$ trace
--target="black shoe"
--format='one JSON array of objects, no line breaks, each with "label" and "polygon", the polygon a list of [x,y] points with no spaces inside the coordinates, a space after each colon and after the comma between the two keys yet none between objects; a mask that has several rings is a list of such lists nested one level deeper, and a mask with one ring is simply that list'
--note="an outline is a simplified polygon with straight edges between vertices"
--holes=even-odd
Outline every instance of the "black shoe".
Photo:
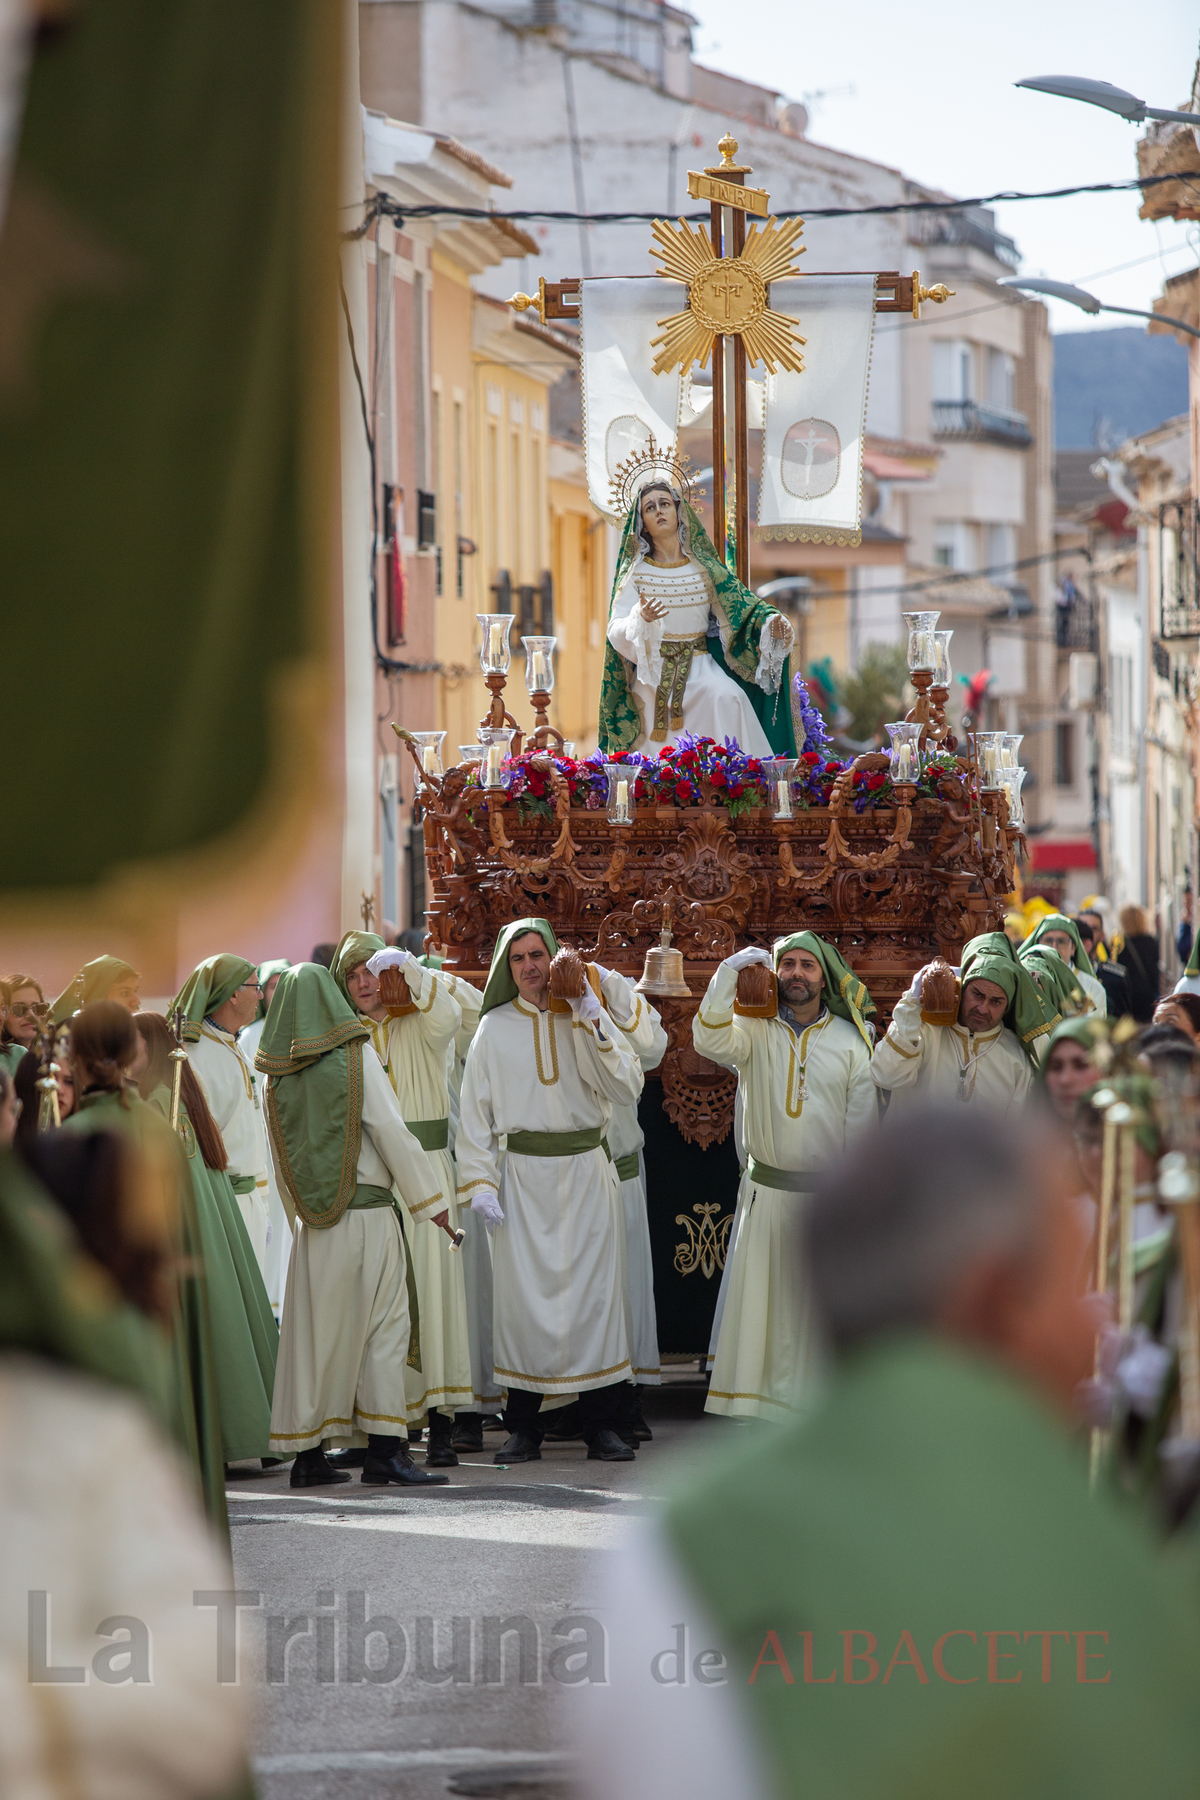
[{"label": "black shoe", "polygon": [[581,1440],[583,1436],[580,1415],[579,1401],[575,1401],[546,1415],[547,1421],[545,1436],[555,1442]]},{"label": "black shoe", "polygon": [[526,1430],[518,1429],[511,1434],[502,1448],[495,1453],[493,1460],[496,1465],[527,1462],[541,1459],[542,1454],[539,1440]]},{"label": "black shoe", "polygon": [[636,1453],[640,1440],[634,1428],[626,1423],[615,1428],[615,1434],[632,1450]]},{"label": "black shoe", "polygon": [[437,1412],[430,1412],[429,1419],[428,1446],[425,1466],[434,1468],[458,1466],[458,1458],[454,1451],[451,1441],[453,1422],[450,1416]]},{"label": "black shoe", "polygon": [[418,1467],[407,1449],[402,1447],[386,1458],[377,1458],[368,1454],[361,1477],[362,1485],[386,1485],[392,1483],[402,1485],[438,1485],[447,1483],[447,1476],[428,1473],[426,1469]]},{"label": "black shoe", "polygon": [[466,1414],[458,1414],[455,1420],[451,1435],[451,1447],[455,1450],[479,1453],[483,1451],[483,1422],[480,1415]]},{"label": "black shoe", "polygon": [[628,1444],[615,1432],[609,1429],[602,1429],[588,1441],[587,1460],[622,1461],[637,1460],[634,1448]]},{"label": "black shoe", "polygon": [[319,1451],[313,1453],[300,1453],[294,1462],[289,1477],[289,1486],[294,1489],[346,1483],[351,1479],[348,1474],[330,1466],[324,1454]]},{"label": "black shoe", "polygon": [[350,1448],[326,1453],[326,1459],[330,1466],[345,1469],[362,1467],[367,1457],[367,1452],[365,1448]]},{"label": "black shoe", "polygon": [[652,1441],[653,1433],[644,1418],[642,1411],[639,1405],[628,1422],[628,1429],[637,1441]]}]

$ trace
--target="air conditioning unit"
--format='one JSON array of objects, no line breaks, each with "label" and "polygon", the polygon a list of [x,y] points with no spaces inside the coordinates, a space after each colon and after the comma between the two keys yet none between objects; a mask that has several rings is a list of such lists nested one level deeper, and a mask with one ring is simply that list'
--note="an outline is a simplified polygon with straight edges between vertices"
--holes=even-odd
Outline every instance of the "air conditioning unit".
[{"label": "air conditioning unit", "polygon": [[1094,709],[1097,703],[1098,683],[1098,656],[1091,652],[1072,652],[1068,660],[1068,704],[1071,710],[1082,711]]}]

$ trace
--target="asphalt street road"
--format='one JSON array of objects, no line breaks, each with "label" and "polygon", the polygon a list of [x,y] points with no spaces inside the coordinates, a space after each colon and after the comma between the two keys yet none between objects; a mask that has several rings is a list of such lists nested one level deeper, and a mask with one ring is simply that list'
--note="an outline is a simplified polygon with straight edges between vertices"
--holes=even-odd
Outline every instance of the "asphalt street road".
[{"label": "asphalt street road", "polygon": [[570,1676],[580,1679],[598,1622],[599,1560],[613,1552],[688,1465],[706,1458],[733,1427],[702,1414],[703,1388],[672,1382],[647,1398],[646,1412],[655,1436],[632,1464],[588,1462],[583,1444],[545,1445],[542,1462],[500,1470],[491,1461],[504,1436],[486,1432],[483,1455],[462,1456],[449,1486],[425,1491],[363,1488],[357,1479],[335,1488],[291,1492],[286,1470],[228,1483],[238,1594],[238,1678],[253,1694],[256,1768],[260,1800],[385,1800],[434,1800],[448,1794],[496,1796],[503,1800],[566,1800],[574,1794],[569,1727]]}]

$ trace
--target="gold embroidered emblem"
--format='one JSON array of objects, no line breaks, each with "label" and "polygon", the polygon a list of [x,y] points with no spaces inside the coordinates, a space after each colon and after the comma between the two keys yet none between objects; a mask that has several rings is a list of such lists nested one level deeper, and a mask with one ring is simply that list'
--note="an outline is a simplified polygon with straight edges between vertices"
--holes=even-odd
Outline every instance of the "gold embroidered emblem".
[{"label": "gold embroidered emblem", "polygon": [[686,1215],[676,1215],[676,1223],[684,1226],[688,1239],[676,1245],[674,1266],[681,1275],[687,1276],[699,1270],[707,1280],[724,1268],[733,1218],[733,1213],[718,1222],[713,1217],[722,1211],[719,1202],[693,1205],[692,1211],[701,1216],[698,1224]]}]

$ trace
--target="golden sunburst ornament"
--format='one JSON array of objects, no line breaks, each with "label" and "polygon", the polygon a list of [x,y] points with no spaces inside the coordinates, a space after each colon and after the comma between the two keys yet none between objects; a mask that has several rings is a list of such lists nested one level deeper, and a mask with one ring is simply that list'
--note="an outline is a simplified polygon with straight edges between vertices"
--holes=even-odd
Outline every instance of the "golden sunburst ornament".
[{"label": "golden sunburst ornament", "polygon": [[614,514],[619,518],[629,512],[637,494],[650,478],[666,479],[689,505],[693,500],[696,477],[688,456],[667,448],[660,448],[652,433],[644,449],[633,452],[617,466],[610,483]]},{"label": "golden sunburst ornament", "polygon": [[738,257],[717,257],[705,228],[692,229],[686,222],[655,221],[652,228],[656,241],[650,251],[662,260],[662,275],[688,284],[688,308],[659,321],[661,332],[650,344],[659,351],[652,366],[655,374],[708,362],[717,335],[741,335],[750,363],[762,363],[773,375],[778,367],[799,373],[804,366],[800,348],[805,343],[791,319],[768,306],[768,283],[800,274],[794,258],[805,251],[797,242],[803,230],[803,219],[778,222],[770,218],[761,226],[750,225],[743,250]]}]

